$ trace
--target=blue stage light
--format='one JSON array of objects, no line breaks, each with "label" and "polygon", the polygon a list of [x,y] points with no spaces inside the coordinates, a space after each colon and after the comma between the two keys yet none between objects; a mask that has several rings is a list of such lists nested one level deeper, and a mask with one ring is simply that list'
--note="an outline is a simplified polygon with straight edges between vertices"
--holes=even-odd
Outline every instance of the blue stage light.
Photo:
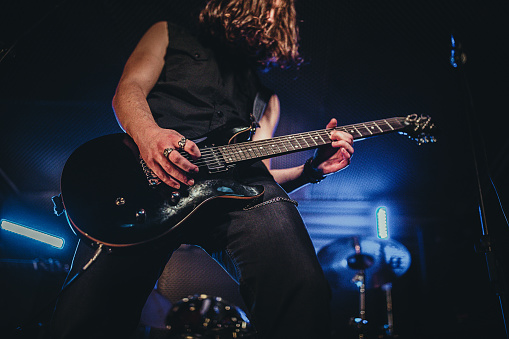
[{"label": "blue stage light", "polygon": [[450,64],[455,68],[459,67],[458,66],[456,60],[457,56],[456,55],[456,43],[455,39],[453,35],[451,35],[451,49]]},{"label": "blue stage light", "polygon": [[387,208],[382,206],[377,209],[376,212],[377,230],[377,234],[378,238],[383,239],[387,239],[388,237],[387,213]]},{"label": "blue stage light", "polygon": [[59,249],[63,248],[65,241],[63,238],[56,236],[22,225],[7,220],[1,219],[0,229],[7,231],[30,238],[47,244]]}]

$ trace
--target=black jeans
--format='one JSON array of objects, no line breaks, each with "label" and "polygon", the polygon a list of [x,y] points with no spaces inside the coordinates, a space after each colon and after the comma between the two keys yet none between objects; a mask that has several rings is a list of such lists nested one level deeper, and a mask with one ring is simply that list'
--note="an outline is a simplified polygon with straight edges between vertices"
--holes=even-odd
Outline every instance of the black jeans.
[{"label": "black jeans", "polygon": [[[273,181],[262,180],[265,190],[264,202],[270,202],[248,210],[235,211],[217,218],[210,216],[203,232],[189,232],[184,242],[201,246],[219,262],[239,283],[241,293],[251,315],[251,320],[262,338],[326,338],[330,336],[329,288],[315,254],[314,248],[296,206],[288,200],[285,192]],[[52,338],[127,338],[137,326],[142,308],[157,279],[176,246],[154,245],[139,251],[129,252],[121,251],[101,254],[85,273],[63,292],[57,305],[52,323]],[[91,258],[94,249],[81,243],[77,249],[70,277]]]}]

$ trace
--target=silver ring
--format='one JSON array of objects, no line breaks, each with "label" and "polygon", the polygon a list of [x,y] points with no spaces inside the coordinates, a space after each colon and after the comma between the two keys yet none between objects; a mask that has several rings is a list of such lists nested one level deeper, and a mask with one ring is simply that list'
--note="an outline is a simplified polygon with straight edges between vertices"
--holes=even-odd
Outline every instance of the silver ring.
[{"label": "silver ring", "polygon": [[184,137],[182,137],[180,141],[178,143],[179,149],[182,149],[180,150],[184,149],[187,139]]},{"label": "silver ring", "polygon": [[169,158],[171,152],[175,150],[172,148],[166,148],[165,150],[164,148],[163,154],[165,158]]}]

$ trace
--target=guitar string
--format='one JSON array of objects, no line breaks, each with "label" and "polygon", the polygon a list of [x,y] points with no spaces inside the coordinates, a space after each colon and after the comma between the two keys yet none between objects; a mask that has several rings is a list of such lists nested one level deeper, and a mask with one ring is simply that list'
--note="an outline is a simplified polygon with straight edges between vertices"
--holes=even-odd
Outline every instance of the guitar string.
[{"label": "guitar string", "polygon": [[[321,135],[328,137],[331,130],[340,130],[353,133],[363,137],[399,130],[402,126],[391,126],[391,123],[398,123],[402,124],[406,119],[402,117],[398,117],[351,125],[339,126],[334,128],[300,133],[287,136],[282,136],[253,142],[253,141],[244,142],[228,145],[208,147],[200,149],[202,156],[194,161],[188,153],[181,153],[186,159],[198,166],[210,165],[215,163],[223,165],[222,162],[226,162],[219,148],[224,148],[238,152],[235,148],[248,153],[250,158],[245,160],[253,158],[268,156],[277,153],[281,153],[304,150],[318,147],[333,142],[329,139],[324,141]],[[251,153],[261,152],[259,149],[271,144],[278,144],[279,152],[265,153],[261,156]],[[319,135],[325,143],[311,145],[306,141],[313,135]],[[373,133],[366,127],[377,127],[379,130]],[[299,142],[297,149],[294,144],[288,144],[292,140]],[[366,129],[370,134],[362,134],[359,130]],[[384,130],[379,126],[388,126],[392,128],[389,130]],[[284,146],[285,150],[281,152],[280,146]],[[301,146],[304,141],[307,145]]]},{"label": "guitar string", "polygon": [[[198,166],[217,164],[223,166],[226,161],[219,148],[224,148],[233,153],[247,152],[249,158],[243,159],[236,159],[237,161],[248,160],[254,158],[273,155],[273,154],[304,150],[318,147],[331,142],[329,138],[326,142],[322,136],[328,137],[330,131],[335,130],[341,130],[358,134],[362,137],[373,135],[400,129],[400,126],[391,126],[391,123],[403,123],[406,118],[398,117],[351,125],[341,126],[331,129],[327,129],[300,133],[288,136],[283,136],[254,142],[252,141],[228,145],[209,147],[200,149],[202,156],[195,161],[186,153],[181,153],[184,157]],[[268,152],[264,149],[263,153],[259,150],[270,144],[277,145],[278,150],[275,153],[272,146],[272,152]],[[319,144],[313,141],[314,144],[309,145],[308,140],[312,140],[312,136],[318,135],[324,142]],[[378,131],[372,133],[367,127],[378,127]],[[368,130],[369,134],[363,134],[358,131],[364,129]],[[379,126],[387,126],[391,127],[391,130],[384,130]],[[291,139],[299,142],[298,147],[291,143]],[[263,154],[261,156],[256,154],[256,152]],[[284,148],[283,152],[280,147]]]}]

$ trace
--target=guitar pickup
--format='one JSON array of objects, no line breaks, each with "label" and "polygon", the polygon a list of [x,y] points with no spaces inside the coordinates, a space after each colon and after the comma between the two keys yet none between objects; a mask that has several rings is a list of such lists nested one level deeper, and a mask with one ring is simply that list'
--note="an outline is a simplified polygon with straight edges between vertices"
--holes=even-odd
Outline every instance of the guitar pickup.
[{"label": "guitar pickup", "polygon": [[220,166],[213,167],[207,166],[208,170],[209,173],[212,174],[223,172],[229,171],[227,170],[230,168],[224,165],[218,165]]}]

